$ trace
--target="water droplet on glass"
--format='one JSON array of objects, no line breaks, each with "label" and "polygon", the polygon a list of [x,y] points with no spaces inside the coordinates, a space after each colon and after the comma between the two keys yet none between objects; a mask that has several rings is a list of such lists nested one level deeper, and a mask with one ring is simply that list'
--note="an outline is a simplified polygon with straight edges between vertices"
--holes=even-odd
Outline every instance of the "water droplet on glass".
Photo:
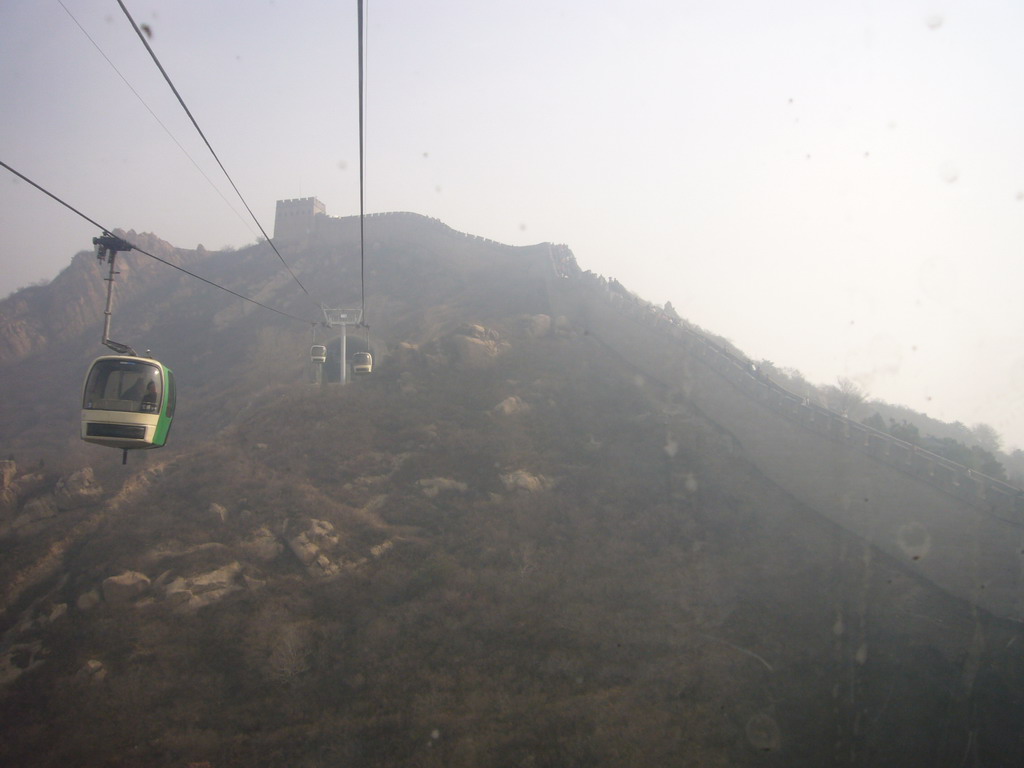
[{"label": "water droplet on glass", "polygon": [[950,184],[957,182],[959,178],[959,171],[953,164],[948,163],[943,165],[940,171],[940,175],[943,181]]},{"label": "water droplet on glass", "polygon": [[765,751],[773,751],[779,749],[781,742],[781,736],[779,728],[775,720],[769,715],[761,713],[751,717],[746,724],[745,729],[746,735],[751,745],[757,749]]},{"label": "water droplet on glass", "polygon": [[868,651],[866,643],[863,643],[858,649],[855,654],[855,660],[858,664],[862,665],[866,662],[868,655]]},{"label": "water droplet on glass", "polygon": [[925,526],[918,522],[914,522],[909,524],[901,526],[897,533],[897,542],[903,552],[913,560],[919,560],[929,554],[931,546],[931,539],[930,534]]}]

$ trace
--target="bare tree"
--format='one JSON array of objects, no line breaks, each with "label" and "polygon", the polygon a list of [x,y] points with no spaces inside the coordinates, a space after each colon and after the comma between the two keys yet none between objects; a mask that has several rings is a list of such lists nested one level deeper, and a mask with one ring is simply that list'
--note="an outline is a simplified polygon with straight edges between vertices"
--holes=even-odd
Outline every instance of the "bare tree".
[{"label": "bare tree", "polygon": [[825,397],[829,407],[845,416],[854,417],[867,397],[866,393],[860,386],[850,379],[845,377],[839,377],[835,386],[828,387],[825,392]]},{"label": "bare tree", "polygon": [[996,430],[990,425],[983,423],[977,423],[971,427],[971,434],[978,443],[980,447],[994,454],[999,450],[1002,443],[1002,438]]},{"label": "bare tree", "polygon": [[268,667],[272,676],[284,680],[290,679],[309,670],[309,633],[305,628],[291,623],[280,628],[271,642],[270,652],[268,660]]}]

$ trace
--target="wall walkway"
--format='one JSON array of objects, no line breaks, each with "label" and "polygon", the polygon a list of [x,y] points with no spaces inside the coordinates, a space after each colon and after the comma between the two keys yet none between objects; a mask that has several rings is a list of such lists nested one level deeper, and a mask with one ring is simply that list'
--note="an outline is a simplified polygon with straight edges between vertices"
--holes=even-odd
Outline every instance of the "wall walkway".
[{"label": "wall walkway", "polygon": [[631,295],[615,282],[570,269],[552,259],[546,280],[553,313],[564,315],[613,348],[640,371],[671,384],[711,420],[731,433],[761,472],[801,502],[898,559],[951,594],[1000,616],[1024,621],[1024,494],[1019,489],[852,421],[790,393],[760,373],[756,367],[679,320]]}]

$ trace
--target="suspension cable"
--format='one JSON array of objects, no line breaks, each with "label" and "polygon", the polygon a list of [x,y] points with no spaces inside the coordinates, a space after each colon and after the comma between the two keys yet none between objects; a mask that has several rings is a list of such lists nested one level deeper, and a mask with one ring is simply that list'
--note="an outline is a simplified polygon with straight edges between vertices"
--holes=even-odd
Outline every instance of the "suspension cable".
[{"label": "suspension cable", "polygon": [[312,296],[292,270],[258,220],[203,132],[150,45],[144,34],[137,24],[124,4],[123,0],[117,0],[120,7],[167,83],[190,120],[248,212],[264,237],[294,280],[312,301]]},{"label": "suspension cable", "polygon": [[65,4],[63,0],[57,0],[68,16],[77,26],[82,33],[105,60],[125,85],[135,96],[169,137],[189,160],[198,172],[241,222],[255,236],[249,223],[235,208],[168,128],[160,119],[139,93],[112,61]]},{"label": "suspension cable", "polygon": [[[161,258],[125,240],[135,250],[148,257],[241,299],[291,319],[306,323],[310,321],[275,308],[248,297]],[[94,226],[107,234],[112,234],[111,230],[96,221],[6,163],[0,159],[0,165],[21,179]]]},{"label": "suspension cable", "polygon": [[364,149],[364,27],[363,8],[364,0],[357,0],[358,68],[358,113],[359,193],[360,264],[361,300],[361,321],[368,328],[365,309],[365,234],[364,230],[365,208],[364,204],[365,190]]}]

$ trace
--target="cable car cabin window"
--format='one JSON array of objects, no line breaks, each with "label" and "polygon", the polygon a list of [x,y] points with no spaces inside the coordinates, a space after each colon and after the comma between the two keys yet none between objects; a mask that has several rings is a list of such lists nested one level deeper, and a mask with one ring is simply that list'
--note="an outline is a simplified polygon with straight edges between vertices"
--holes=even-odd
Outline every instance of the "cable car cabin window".
[{"label": "cable car cabin window", "polygon": [[83,400],[83,408],[89,410],[102,410],[147,413],[159,413],[162,392],[161,371],[158,365],[142,361],[119,359],[97,360],[91,369],[86,383]]}]

